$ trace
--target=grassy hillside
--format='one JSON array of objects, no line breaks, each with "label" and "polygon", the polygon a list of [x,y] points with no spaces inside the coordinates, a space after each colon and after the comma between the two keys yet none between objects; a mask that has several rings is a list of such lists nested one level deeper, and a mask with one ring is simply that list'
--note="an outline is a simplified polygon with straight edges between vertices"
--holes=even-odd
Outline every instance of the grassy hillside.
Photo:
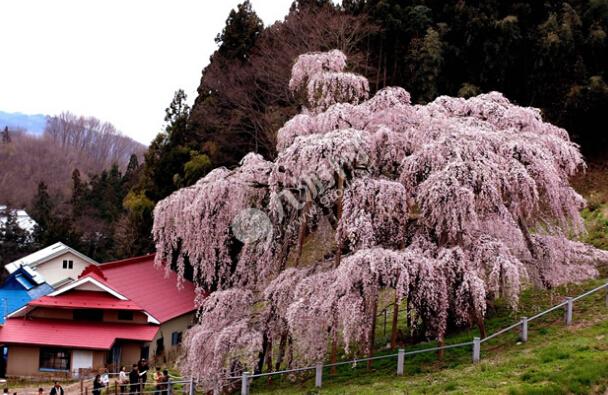
[{"label": "grassy hillside", "polygon": [[594,162],[589,164],[589,168],[586,175],[573,181],[575,188],[587,199],[588,207],[583,210],[582,214],[585,220],[588,233],[585,237],[585,241],[590,243],[599,248],[608,249],[608,163],[600,162]]},{"label": "grassy hillside", "polygon": [[[291,383],[288,378],[276,379],[270,384],[265,380],[257,379],[252,388],[252,394],[404,394],[466,393],[477,394],[532,394],[603,393],[608,387],[608,308],[605,304],[605,292],[599,292],[574,304],[574,324],[570,327],[563,326],[563,310],[559,310],[531,323],[529,329],[529,342],[519,343],[516,329],[482,345],[482,363],[475,365],[471,364],[471,348],[447,350],[443,361],[438,361],[436,354],[430,353],[406,358],[405,374],[402,378],[395,375],[396,359],[375,361],[371,371],[362,363],[355,367],[349,366],[341,367],[335,376],[330,376],[328,370],[324,371],[324,384],[321,390],[314,390],[314,377],[310,374],[300,375],[295,383]],[[491,333],[516,321],[522,316],[530,316],[562,300],[563,296],[579,294],[602,283],[599,279],[574,286],[564,287],[550,291],[528,290],[522,296],[521,310],[516,313],[498,305],[487,321],[488,328]],[[478,333],[473,330],[458,333],[448,338],[447,343],[457,343],[470,340]],[[410,347],[406,346],[406,351],[436,345],[429,343]],[[379,330],[382,335],[383,320],[379,320]]]}]

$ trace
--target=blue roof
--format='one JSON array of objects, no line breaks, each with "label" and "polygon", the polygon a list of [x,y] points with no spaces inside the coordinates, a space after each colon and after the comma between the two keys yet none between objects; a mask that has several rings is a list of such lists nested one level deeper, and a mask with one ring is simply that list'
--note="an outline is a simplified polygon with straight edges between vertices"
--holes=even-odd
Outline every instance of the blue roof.
[{"label": "blue roof", "polygon": [[0,288],[0,324],[4,324],[5,316],[25,306],[30,301],[46,295],[54,291],[53,287],[39,279],[34,278],[27,268],[20,268],[11,274]]},{"label": "blue roof", "polygon": [[25,306],[28,302],[32,300],[29,295],[27,291],[23,290],[10,290],[0,289],[0,324],[4,324],[5,316]]}]

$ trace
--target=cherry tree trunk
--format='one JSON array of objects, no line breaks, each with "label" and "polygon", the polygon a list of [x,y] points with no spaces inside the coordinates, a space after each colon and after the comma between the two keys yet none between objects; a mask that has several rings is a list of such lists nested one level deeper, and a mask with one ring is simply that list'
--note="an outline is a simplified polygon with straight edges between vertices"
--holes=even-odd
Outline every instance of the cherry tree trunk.
[{"label": "cherry tree trunk", "polygon": [[276,371],[280,370],[281,365],[284,357],[285,355],[288,337],[288,335],[287,334],[283,334],[280,340],[278,353],[277,358],[275,365],[275,369]]},{"label": "cherry tree trunk", "polygon": [[288,368],[290,369],[292,368],[294,356],[293,355],[293,341],[291,337],[292,336],[289,336],[288,341]]},{"label": "cherry tree trunk", "polygon": [[409,302],[408,300],[406,307],[406,323],[407,329],[411,337],[412,334],[413,336],[412,327],[412,321],[411,312],[412,310]]},{"label": "cherry tree trunk", "polygon": [[518,226],[524,238],[527,247],[530,253],[533,258],[536,258],[536,250],[533,243],[529,232],[524,222],[520,217],[518,220]]},{"label": "cherry tree trunk", "polygon": [[[269,342],[266,357],[266,361],[267,371],[270,372],[272,371],[272,351],[273,353],[272,346],[272,340],[269,340]],[[272,380],[272,375],[268,376],[268,382],[270,383]]]},{"label": "cherry tree trunk", "polygon": [[484,322],[483,317],[476,313],[476,317],[477,325],[479,329],[480,334],[480,338],[482,339],[486,337],[487,337],[487,333]]},{"label": "cherry tree trunk", "polygon": [[[338,190],[337,213],[337,218],[336,223],[339,223],[341,219],[343,210],[344,181],[344,177],[339,173],[337,182],[338,186]],[[342,244],[341,240],[342,238],[340,233],[337,238],[336,252],[335,261],[334,267],[338,267],[340,264],[342,252]],[[337,231],[340,232],[340,230]]]},{"label": "cherry tree trunk", "polygon": [[[445,349],[440,349],[437,354],[440,361],[443,361],[445,354]],[[438,345],[439,347],[443,347],[445,344],[445,340],[443,336],[439,336],[438,341]]]},{"label": "cherry tree trunk", "polygon": [[487,334],[483,317],[473,306],[475,305],[472,298],[471,299],[471,307],[472,313],[479,330],[480,336],[481,339],[486,338]]},{"label": "cherry tree trunk", "polygon": [[395,299],[393,307],[392,327],[391,330],[391,349],[395,349],[397,347],[398,333],[398,327],[399,305],[399,299],[398,301],[397,290],[395,293]]},{"label": "cherry tree trunk", "polygon": [[[334,331],[333,334],[331,349],[330,363],[334,365],[337,361],[337,345],[338,341],[337,337],[337,331]],[[336,373],[336,366],[332,366],[330,370],[330,375],[335,375]]]},{"label": "cherry tree trunk", "polygon": [[[368,353],[368,357],[372,358],[374,354],[375,332],[376,323],[377,305],[377,301],[374,301],[374,302],[372,310],[372,319],[370,335]],[[370,369],[372,368],[372,360],[368,360],[367,366],[369,370]]]},{"label": "cherry tree trunk", "polygon": [[261,373],[263,369],[264,363],[266,359],[267,353],[269,349],[269,340],[266,334],[264,334],[263,337],[262,345],[262,349],[259,355],[258,363],[255,370],[255,373]]},{"label": "cherry tree trunk", "polygon": [[312,204],[312,201],[309,190],[306,193],[306,202],[301,217],[301,221],[299,229],[298,236],[297,252],[295,262],[295,267],[298,267],[300,262],[303,247],[304,239],[306,235],[307,231],[308,219],[308,213]]}]

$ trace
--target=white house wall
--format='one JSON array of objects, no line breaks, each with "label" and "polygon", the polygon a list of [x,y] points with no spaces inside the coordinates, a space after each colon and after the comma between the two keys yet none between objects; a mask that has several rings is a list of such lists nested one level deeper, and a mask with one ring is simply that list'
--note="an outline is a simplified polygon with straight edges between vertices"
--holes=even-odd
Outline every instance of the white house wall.
[{"label": "white house wall", "polygon": [[[49,284],[56,284],[66,279],[70,278],[74,280],[77,280],[79,276],[90,263],[70,252],[67,252],[38,265],[35,270],[42,275]],[[73,269],[63,269],[63,260],[73,260]]]},{"label": "white house wall", "polygon": [[154,339],[150,343],[150,351],[149,356],[152,360],[156,354],[156,350],[157,340],[162,337],[163,339],[165,354],[171,353],[176,347],[171,345],[172,335],[173,332],[182,332],[182,336],[185,336],[187,330],[190,325],[192,325],[194,318],[194,313],[190,313],[177,317],[162,324]]}]

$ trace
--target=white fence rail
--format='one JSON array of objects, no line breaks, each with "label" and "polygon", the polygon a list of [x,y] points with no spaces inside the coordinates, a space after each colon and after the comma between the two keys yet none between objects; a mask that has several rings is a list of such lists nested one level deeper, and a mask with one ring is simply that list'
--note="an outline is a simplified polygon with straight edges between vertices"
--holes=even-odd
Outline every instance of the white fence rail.
[{"label": "white fence rail", "polygon": [[[182,379],[178,380],[171,380],[165,383],[155,384],[153,380],[146,383],[132,384],[120,384],[117,380],[111,381],[106,386],[99,389],[99,395],[143,395],[147,394],[164,395],[194,395],[196,391],[196,384],[193,379]],[[80,381],[80,395],[92,395],[97,394],[93,388],[93,379],[89,379]]]},{"label": "white fence rail", "polygon": [[483,338],[474,337],[472,341],[422,349],[407,352],[403,349],[399,349],[398,353],[386,355],[343,361],[331,364],[325,364],[319,363],[313,366],[270,372],[253,374],[249,372],[243,372],[241,376],[235,376],[227,378],[232,380],[241,379],[241,395],[250,395],[250,385],[253,378],[281,375],[305,371],[315,371],[315,387],[321,388],[323,379],[323,368],[351,364],[373,360],[397,358],[397,366],[396,371],[397,375],[404,375],[404,365],[406,356],[457,348],[472,346],[472,363],[478,363],[481,359],[481,345],[486,342],[519,327],[519,340],[525,343],[528,339],[528,326],[530,322],[538,319],[545,315],[564,307],[564,321],[565,325],[571,325],[573,321],[573,306],[576,301],[593,294],[603,289],[607,291],[605,299],[606,306],[608,306],[608,283],[604,284],[575,297],[566,297],[564,301],[531,317],[523,317],[518,321],[511,325]]}]

